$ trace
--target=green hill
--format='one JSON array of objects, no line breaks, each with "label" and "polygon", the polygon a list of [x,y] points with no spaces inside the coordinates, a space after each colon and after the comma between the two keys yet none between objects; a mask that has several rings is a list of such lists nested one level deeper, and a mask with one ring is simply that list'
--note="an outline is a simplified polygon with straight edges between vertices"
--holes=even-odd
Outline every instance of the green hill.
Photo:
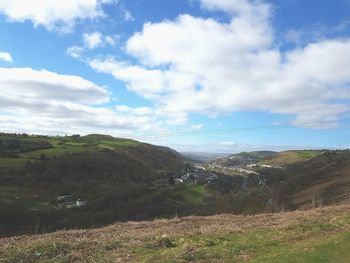
[{"label": "green hill", "polygon": [[211,162],[213,164],[219,165],[224,167],[237,166],[244,166],[250,164],[255,163],[265,158],[267,158],[272,155],[276,154],[276,152],[270,151],[253,151],[251,152],[243,152],[229,156],[225,158],[221,158]]},{"label": "green hill", "polygon": [[[168,182],[169,176],[179,174],[186,165],[176,152],[168,148],[160,147],[131,140],[114,138],[109,136],[99,135],[57,137],[12,135],[3,135],[1,139],[0,150],[3,150],[0,160],[0,235],[11,235],[25,233],[35,233],[40,226],[41,231],[53,231],[64,228],[89,227],[111,223],[117,220],[142,219],[154,218],[159,215],[166,216],[173,216],[176,211],[175,205],[177,201],[173,199],[166,199],[175,191],[182,191],[176,186],[170,186]],[[88,203],[81,208],[73,208],[78,199]],[[54,201],[61,196],[69,196],[69,200],[62,202]]]},{"label": "green hill", "polygon": [[77,136],[54,137],[44,136],[14,135],[0,134],[0,168],[8,168],[23,167],[28,162],[32,162],[38,160],[48,159],[65,155],[65,154],[91,152],[98,152],[104,150],[116,150],[128,147],[136,147],[144,144],[138,142],[133,140],[114,138],[108,135],[88,135],[83,137]]},{"label": "green hill", "polygon": [[278,166],[282,166],[294,164],[300,162],[306,161],[316,157],[322,154],[322,151],[316,150],[295,150],[291,151],[286,151],[274,154],[266,157],[258,163],[262,164]]}]

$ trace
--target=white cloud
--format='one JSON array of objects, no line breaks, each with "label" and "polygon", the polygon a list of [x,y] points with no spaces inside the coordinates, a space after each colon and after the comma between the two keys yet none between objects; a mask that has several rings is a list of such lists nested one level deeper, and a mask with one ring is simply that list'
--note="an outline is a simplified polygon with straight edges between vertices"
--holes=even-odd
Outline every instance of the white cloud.
[{"label": "white cloud", "polygon": [[77,45],[70,47],[66,50],[66,53],[70,56],[76,59],[80,59],[82,56],[86,51],[98,48],[109,46],[114,46],[116,45],[118,40],[119,40],[119,36],[117,35],[104,35],[97,31],[96,32],[88,33],[84,33],[82,37],[83,42],[83,46],[77,46]]},{"label": "white cloud", "polygon": [[71,31],[76,21],[86,19],[93,19],[105,16],[105,15],[102,9],[102,4],[112,3],[112,0],[62,0],[58,1],[40,0],[0,0],[0,13],[3,13],[10,21],[23,22],[28,20],[32,22],[35,27],[41,25],[51,31],[54,30],[65,32]]},{"label": "white cloud", "polygon": [[200,18],[181,14],[176,20],[145,24],[142,31],[135,34],[126,42],[126,52],[140,62],[136,65],[113,58],[101,59],[93,59],[89,61],[90,66],[98,71],[112,74],[115,78],[125,82],[128,89],[154,102],[157,110],[165,114],[177,114],[179,121],[174,123],[186,123],[188,113],[201,113],[210,116],[226,113],[248,110],[261,111],[294,116],[293,124],[302,126],[306,122],[316,122],[337,118],[343,114],[350,112],[350,107],[344,100],[350,99],[349,85],[350,81],[350,39],[332,39],[315,42],[294,50],[282,52],[276,47],[272,28],[269,21],[272,8],[260,1],[236,0],[201,0],[203,8],[222,11],[232,15],[231,22],[220,22],[210,18]]},{"label": "white cloud", "polygon": [[80,58],[85,51],[86,50],[82,47],[77,46],[73,46],[69,48],[68,48],[66,52],[68,55],[72,57],[77,59]]},{"label": "white cloud", "polygon": [[11,63],[13,62],[12,56],[8,53],[6,52],[0,52],[0,61],[3,61]]},{"label": "white cloud", "polygon": [[102,34],[99,32],[95,32],[91,33],[84,33],[83,36],[83,40],[86,47],[90,49],[93,49],[100,46],[103,42],[102,38]]},{"label": "white cloud", "polygon": [[0,68],[0,129],[4,131],[29,132],[40,132],[53,134],[58,133],[62,134],[67,133],[80,133],[84,134],[94,132],[116,134],[114,135],[129,134],[133,131],[140,130],[155,129],[157,125],[156,121],[146,116],[141,115],[127,116],[120,114],[115,110],[104,105],[110,101],[110,93],[104,88],[100,87],[93,83],[78,76],[62,75],[52,72],[44,70],[36,70],[28,68]]},{"label": "white cloud", "polygon": [[85,33],[83,34],[83,38],[84,46],[89,49],[94,49],[100,47],[102,47],[108,45],[112,46],[116,45],[118,38],[118,36],[113,36],[107,35],[105,36],[101,33],[96,31],[96,32],[89,33]]}]

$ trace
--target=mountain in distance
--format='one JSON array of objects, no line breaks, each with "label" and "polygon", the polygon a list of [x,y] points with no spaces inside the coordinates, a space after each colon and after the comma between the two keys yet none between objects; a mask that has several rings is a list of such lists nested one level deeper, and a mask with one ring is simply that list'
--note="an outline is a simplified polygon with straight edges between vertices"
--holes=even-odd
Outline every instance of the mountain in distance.
[{"label": "mountain in distance", "polygon": [[187,160],[191,162],[203,162],[203,163],[227,157],[230,154],[220,153],[201,152],[180,152],[183,157]]},{"label": "mountain in distance", "polygon": [[231,155],[227,157],[218,159],[211,162],[218,165],[227,167],[236,166],[242,166],[254,163],[264,159],[277,153],[278,152],[270,151],[254,151],[250,152],[242,152],[237,154]]}]

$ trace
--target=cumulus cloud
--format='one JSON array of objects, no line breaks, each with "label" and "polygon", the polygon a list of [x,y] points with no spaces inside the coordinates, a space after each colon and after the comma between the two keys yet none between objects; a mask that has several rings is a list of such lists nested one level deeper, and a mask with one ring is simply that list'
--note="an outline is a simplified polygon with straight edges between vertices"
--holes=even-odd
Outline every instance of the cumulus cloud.
[{"label": "cumulus cloud", "polygon": [[83,38],[84,46],[89,49],[94,49],[98,47],[106,46],[107,45],[114,46],[116,43],[118,37],[116,36],[108,36],[110,35],[105,36],[101,33],[96,31],[96,32],[89,33],[85,33],[83,34]]},{"label": "cumulus cloud", "polygon": [[93,49],[99,46],[103,43],[102,36],[103,35],[99,32],[96,32],[92,33],[87,33],[83,34],[83,40],[85,44],[89,49]]},{"label": "cumulus cloud", "polygon": [[58,1],[36,0],[2,0],[0,3],[0,13],[2,13],[11,21],[19,22],[30,21],[36,26],[42,25],[50,31],[55,30],[66,32],[72,30],[76,21],[86,19],[93,19],[105,16],[101,6],[104,4],[112,3],[112,0],[62,0]]},{"label": "cumulus cloud", "polygon": [[350,109],[345,101],[350,98],[349,86],[350,80],[350,39],[333,39],[318,41],[305,45],[305,47],[283,52],[276,47],[273,29],[270,23],[272,7],[262,1],[234,0],[200,0],[202,7],[211,10],[226,12],[231,16],[230,22],[223,22],[210,18],[195,17],[188,15],[181,15],[174,21],[165,20],[159,23],[146,23],[141,32],[135,33],[126,43],[126,52],[140,63],[134,64],[109,57],[105,59],[97,58],[89,60],[90,66],[98,71],[111,74],[117,79],[125,82],[128,89],[154,102],[159,111],[172,114],[177,113],[181,120],[179,123],[185,123],[189,113],[201,113],[210,116],[239,111],[250,110],[290,115],[294,117],[293,124],[304,126],[304,122],[316,122],[339,118],[343,113],[348,113]]},{"label": "cumulus cloud", "polygon": [[78,76],[66,75],[61,75],[54,72],[43,70],[36,70],[28,68],[0,68],[0,129],[4,131],[15,131],[40,132],[53,134],[58,133],[85,133],[95,132],[116,134],[125,133],[142,129],[153,128],[157,125],[150,118],[141,115],[127,116],[120,114],[112,108],[105,106],[110,99],[110,94],[106,89]]},{"label": "cumulus cloud", "polygon": [[0,61],[2,61],[12,63],[13,61],[12,57],[9,53],[5,52],[0,52]]},{"label": "cumulus cloud", "polygon": [[82,39],[83,43],[82,46],[75,45],[71,47],[69,47],[66,51],[67,55],[68,55],[74,58],[79,59],[89,50],[92,50],[98,48],[109,46],[114,46],[116,45],[118,40],[119,40],[119,36],[117,35],[104,35],[100,32],[96,31],[95,32],[89,33],[85,33],[82,35]]}]

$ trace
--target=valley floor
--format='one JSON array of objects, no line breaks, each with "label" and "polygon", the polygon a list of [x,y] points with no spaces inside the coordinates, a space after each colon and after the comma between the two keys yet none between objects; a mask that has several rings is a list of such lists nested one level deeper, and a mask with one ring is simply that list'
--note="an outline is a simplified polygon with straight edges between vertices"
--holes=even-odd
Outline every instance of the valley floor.
[{"label": "valley floor", "polygon": [[276,262],[347,262],[350,257],[350,206],[337,206],[321,209],[274,214],[266,214],[251,216],[220,215],[208,217],[191,217],[168,220],[157,220],[150,222],[138,222],[120,223],[100,229],[88,230],[62,231],[50,234],[34,236],[23,236],[11,238],[0,239],[0,262],[131,262],[267,262],[271,263]]}]

